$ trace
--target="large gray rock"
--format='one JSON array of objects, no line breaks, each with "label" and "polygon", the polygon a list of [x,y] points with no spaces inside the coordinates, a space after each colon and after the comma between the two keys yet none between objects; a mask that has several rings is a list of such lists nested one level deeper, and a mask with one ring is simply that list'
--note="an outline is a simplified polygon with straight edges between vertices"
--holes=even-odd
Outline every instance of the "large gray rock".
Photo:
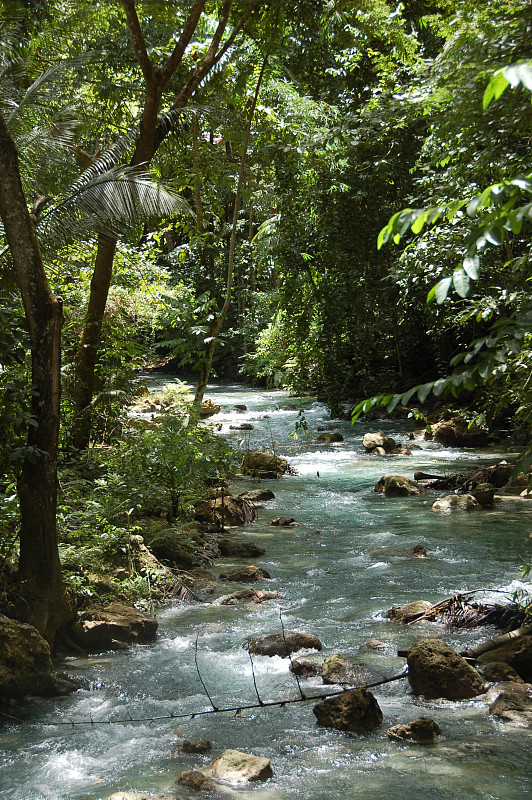
[{"label": "large gray rock", "polygon": [[506,721],[516,722],[522,725],[532,726],[532,686],[529,684],[508,684],[503,690],[496,700],[489,706],[489,713]]},{"label": "large gray rock", "polygon": [[260,477],[267,474],[280,475],[284,474],[288,468],[288,463],[285,459],[275,455],[258,451],[253,451],[245,455],[242,461],[242,468],[256,474]]},{"label": "large gray rock", "polygon": [[69,634],[74,641],[85,650],[91,652],[99,652],[116,648],[128,644],[149,642],[155,639],[158,624],[156,620],[146,615],[137,609],[115,602],[105,607],[96,607],[79,613],[77,619],[69,629]]},{"label": "large gray rock", "polygon": [[387,496],[391,497],[408,496],[419,496],[427,491],[426,487],[419,483],[403,476],[393,475],[388,476],[384,476],[379,480],[375,486],[374,491],[379,493],[383,493]]},{"label": "large gray rock", "polygon": [[382,724],[382,713],[374,696],[365,689],[353,689],[342,693],[337,696],[329,698],[316,705],[312,710],[315,715],[320,726],[359,733],[367,733]]},{"label": "large gray rock", "polygon": [[275,494],[271,489],[262,489],[252,490],[238,495],[243,498],[249,502],[256,502],[267,501],[275,498]]},{"label": "large gray rock", "polygon": [[387,454],[396,448],[396,444],[395,440],[387,436],[384,432],[380,432],[372,433],[368,433],[364,435],[362,443],[367,452],[371,452],[378,448],[382,448]]},{"label": "large gray rock", "polygon": [[216,782],[227,783],[233,785],[242,785],[250,782],[265,781],[274,775],[269,759],[245,753],[237,750],[227,749],[202,771],[206,777]]},{"label": "large gray rock", "polygon": [[302,649],[314,649],[320,651],[322,648],[322,644],[318,637],[307,633],[291,631],[286,631],[283,633],[273,634],[262,637],[252,638],[248,640],[250,653],[259,655],[288,657],[289,655]]},{"label": "large gray rock", "polygon": [[436,639],[427,639],[416,642],[411,648],[407,656],[408,670],[408,679],[413,692],[417,695],[422,695],[428,699],[441,698],[452,700],[470,699],[484,692],[484,681],[478,672],[472,667],[457,653],[443,641]]},{"label": "large gray rock", "polygon": [[480,509],[481,505],[477,501],[471,494],[451,494],[437,499],[432,505],[432,509],[439,512],[450,513],[457,511],[472,511]]},{"label": "large gray rock", "polygon": [[253,565],[242,567],[238,567],[225,573],[220,574],[220,579],[226,581],[240,582],[249,583],[266,579],[268,579],[272,576],[264,569]]},{"label": "large gray rock", "polygon": [[54,678],[49,646],[34,627],[28,624],[24,624],[0,614],[0,698],[20,698],[26,695],[46,695],[54,693]]},{"label": "large gray rock", "polygon": [[400,724],[390,727],[387,732],[388,737],[393,740],[412,740],[420,742],[431,742],[441,733],[439,727],[432,719],[425,717],[421,717],[409,723],[405,724]]},{"label": "large gray rock", "polygon": [[520,677],[527,682],[532,682],[532,635],[518,637],[512,640],[498,648],[485,653],[478,657],[479,664],[486,664],[493,661],[502,662],[509,665],[514,668]]},{"label": "large gray rock", "polygon": [[242,526],[251,523],[255,518],[256,514],[254,506],[243,498],[237,497],[227,494],[227,495],[216,497],[199,504],[195,509],[194,516],[196,520],[222,526]]}]

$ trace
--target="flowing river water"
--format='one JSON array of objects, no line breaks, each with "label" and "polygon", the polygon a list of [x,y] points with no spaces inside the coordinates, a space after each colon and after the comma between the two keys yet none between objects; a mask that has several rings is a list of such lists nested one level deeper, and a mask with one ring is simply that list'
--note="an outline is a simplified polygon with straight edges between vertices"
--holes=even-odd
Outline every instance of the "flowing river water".
[{"label": "flowing river water", "polygon": [[[161,716],[202,711],[211,707],[197,675],[196,656],[202,677],[216,706],[247,704],[256,701],[250,660],[243,644],[249,635],[279,632],[283,627],[313,632],[323,641],[325,655],[339,651],[360,661],[377,678],[401,673],[405,662],[395,654],[423,636],[440,636],[459,650],[493,635],[493,628],[457,633],[436,625],[402,626],[385,618],[388,607],[421,598],[436,602],[458,591],[488,587],[516,588],[519,584],[519,565],[528,552],[532,505],[512,498],[491,510],[449,516],[433,512],[428,497],[386,498],[372,489],[382,474],[412,475],[415,469],[445,474],[504,457],[502,451],[455,451],[425,444],[409,456],[373,457],[364,454],[361,441],[365,431],[382,429],[400,439],[406,428],[402,422],[335,421],[334,428],[346,437],[342,445],[322,445],[291,437],[301,409],[311,430],[329,422],[324,406],[312,401],[235,385],[221,385],[208,391],[222,409],[211,421],[223,423],[223,432],[236,448],[272,448],[286,456],[297,474],[262,484],[272,488],[277,496],[258,511],[258,520],[236,535],[265,547],[266,554],[256,561],[273,576],[263,587],[281,592],[283,599],[245,607],[177,603],[157,611],[160,627],[157,642],[126,651],[66,660],[65,669],[88,686],[67,698],[41,699],[14,713],[24,716],[26,725],[5,723],[0,731],[0,797],[4,800],[102,800],[117,791],[170,792],[180,771],[203,766],[228,747],[270,758],[275,777],[250,789],[224,792],[256,800],[316,800],[425,798],[518,800],[531,792],[530,731],[490,718],[485,698],[462,702],[425,703],[411,694],[406,679],[374,689],[385,721],[369,735],[351,735],[317,727],[311,703],[162,721],[110,725],[54,726],[55,722]],[[253,669],[260,694],[265,701],[297,697],[298,689],[286,658],[255,656]],[[443,735],[431,746],[388,741],[387,727],[428,715],[437,721]],[[213,747],[210,754],[169,756],[175,744],[183,739],[209,738]],[[267,525],[277,515],[296,517],[301,527],[282,529]],[[242,562],[225,558],[214,564],[214,575]],[[386,651],[370,651],[365,642],[376,638],[388,644]],[[303,681],[304,691],[320,692],[321,678]],[[429,558],[412,559],[411,548],[422,543]],[[253,423],[250,434],[229,430],[229,424]],[[238,493],[258,486],[248,480],[234,487]],[[187,797],[188,790],[178,787],[176,796]],[[246,405],[247,411],[236,411],[235,404]]]}]

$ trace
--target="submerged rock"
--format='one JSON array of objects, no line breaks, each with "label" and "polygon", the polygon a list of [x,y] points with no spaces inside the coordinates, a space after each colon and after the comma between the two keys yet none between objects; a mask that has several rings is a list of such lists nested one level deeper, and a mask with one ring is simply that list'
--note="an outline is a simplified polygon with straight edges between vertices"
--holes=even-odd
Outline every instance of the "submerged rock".
[{"label": "submerged rock", "polygon": [[20,698],[26,695],[47,695],[56,693],[49,645],[34,627],[0,615],[0,697],[7,698]]},{"label": "submerged rock", "polygon": [[274,518],[268,523],[270,526],[283,527],[298,527],[301,525],[293,518],[279,516]]},{"label": "submerged rock", "polygon": [[226,581],[241,582],[248,583],[271,578],[271,575],[264,569],[251,564],[250,566],[240,567],[236,568],[225,573],[220,574],[220,579]]},{"label": "submerged rock", "polygon": [[115,602],[105,607],[97,607],[78,613],[78,618],[69,629],[69,634],[75,643],[87,651],[96,652],[113,649],[125,644],[150,642],[155,638],[158,625],[157,621],[135,608]]},{"label": "submerged rock", "polygon": [[230,430],[243,431],[249,431],[254,429],[254,425],[250,423],[243,423],[239,425],[230,425],[229,428]]},{"label": "submerged rock", "polygon": [[207,739],[199,739],[194,741],[186,740],[181,742],[173,748],[172,753],[182,752],[189,754],[203,754],[211,750],[212,748],[211,742]]},{"label": "submerged rock", "polygon": [[313,709],[318,725],[344,731],[349,731],[359,733],[367,733],[382,724],[382,713],[377,701],[373,695],[365,689],[360,688],[343,692],[337,696],[329,698],[316,705]]},{"label": "submerged rock", "polygon": [[477,485],[470,493],[482,507],[488,507],[492,505],[495,494],[495,487],[493,484],[485,482]]},{"label": "submerged rock", "polygon": [[324,432],[318,435],[316,442],[329,443],[339,443],[344,442],[344,436],[338,432],[333,431],[331,432]]},{"label": "submerged rock", "polygon": [[218,548],[222,556],[228,556],[236,558],[254,558],[265,554],[265,549],[258,546],[254,543],[234,540],[233,539],[223,538],[218,541]]},{"label": "submerged rock", "polygon": [[357,663],[339,653],[335,653],[326,658],[322,665],[322,679],[324,684],[329,684],[350,685],[355,686],[371,682],[375,677],[365,665]]},{"label": "submerged rock", "polygon": [[273,776],[273,770],[269,759],[245,753],[237,750],[227,749],[202,771],[206,777],[214,781],[236,785],[259,781],[265,781]]},{"label": "submerged rock", "polygon": [[282,595],[280,593],[272,591],[259,591],[249,588],[220,597],[213,601],[212,605],[236,605],[240,603],[252,603],[259,604],[265,601],[276,599],[282,599]]},{"label": "submerged rock", "polygon": [[134,792],[118,792],[108,797],[106,800],[177,800],[176,795],[162,794],[156,794],[158,795]]},{"label": "submerged rock", "polygon": [[480,509],[481,507],[472,494],[451,494],[440,498],[435,501],[432,506],[433,510],[445,513],[451,513],[455,511],[471,511]]},{"label": "submerged rock", "polygon": [[514,668],[505,662],[497,661],[490,661],[482,665],[481,666],[480,671],[484,678],[491,682],[505,682],[524,683],[523,680]]},{"label": "submerged rock", "polygon": [[215,784],[200,770],[188,770],[180,773],[176,782],[179,785],[195,790],[211,791],[215,788]]},{"label": "submerged rock", "polygon": [[322,644],[318,637],[307,633],[291,631],[286,631],[283,633],[273,634],[262,637],[252,638],[248,639],[249,647],[249,651],[253,654],[263,655],[271,657],[276,656],[287,657],[292,653],[296,652],[302,649],[314,649],[320,651],[322,648]]},{"label": "submerged rock", "polygon": [[390,727],[387,732],[388,737],[393,740],[412,740],[420,742],[429,742],[434,741],[435,737],[440,735],[441,731],[435,721],[426,717],[421,717],[409,723],[405,724],[400,724]]},{"label": "submerged rock", "polygon": [[375,486],[374,491],[378,493],[383,493],[388,497],[411,496],[418,496],[427,492],[426,487],[419,483],[403,476],[394,475],[384,476],[379,480]]},{"label": "submerged rock", "polygon": [[466,662],[467,661],[444,642],[438,639],[427,639],[416,642],[411,648],[407,656],[408,670],[408,679],[414,694],[423,696],[429,699],[444,698],[451,700],[469,699],[478,695],[484,691],[484,681],[478,672]]}]

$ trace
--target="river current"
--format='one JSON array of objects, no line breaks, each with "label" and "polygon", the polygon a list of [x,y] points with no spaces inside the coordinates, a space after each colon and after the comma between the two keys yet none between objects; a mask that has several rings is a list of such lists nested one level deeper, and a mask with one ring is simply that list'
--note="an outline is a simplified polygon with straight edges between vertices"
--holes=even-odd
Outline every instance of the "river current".
[{"label": "river current", "polygon": [[[519,586],[519,565],[528,554],[532,505],[516,499],[477,513],[446,515],[431,511],[432,497],[386,498],[372,489],[382,474],[412,475],[418,469],[439,474],[465,470],[477,463],[492,463],[508,454],[497,451],[444,449],[425,442],[409,456],[372,457],[364,453],[361,441],[366,430],[382,430],[402,440],[406,422],[335,421],[334,428],[344,435],[345,443],[325,446],[293,434],[301,411],[311,431],[330,422],[324,406],[313,401],[236,385],[212,386],[207,394],[221,405],[221,412],[209,421],[223,423],[222,433],[239,449],[267,448],[285,456],[296,473],[261,485],[271,487],[277,496],[258,511],[258,520],[236,535],[265,547],[266,554],[255,561],[273,576],[259,587],[280,592],[284,599],[241,607],[178,603],[158,610],[159,630],[157,642],[121,652],[67,659],[64,668],[89,686],[66,698],[41,699],[13,712],[26,721],[21,725],[4,722],[0,731],[0,797],[4,800],[103,800],[115,791],[170,792],[180,771],[203,766],[228,747],[269,757],[275,774],[268,782],[245,790],[223,790],[246,800],[317,800],[426,798],[452,800],[518,800],[531,792],[530,731],[491,718],[485,697],[465,702],[426,703],[413,696],[405,679],[373,690],[385,717],[382,726],[362,737],[317,727],[311,703],[161,721],[110,725],[57,726],[54,722],[162,716],[205,711],[211,706],[198,678],[196,659],[205,685],[217,706],[236,706],[256,702],[250,659],[243,645],[248,636],[298,628],[318,635],[326,653],[341,652],[364,664],[373,676],[385,678],[401,672],[405,662],[395,654],[421,637],[440,636],[458,650],[494,635],[494,629],[454,632],[438,625],[404,626],[386,620],[386,609],[418,598],[436,602],[456,592],[484,587],[513,589]],[[299,691],[286,659],[254,656],[254,673],[260,696],[266,701],[296,697]],[[404,744],[387,740],[387,727],[430,715],[443,732],[435,745]],[[169,755],[176,744],[184,739],[209,738],[213,749],[206,755]],[[267,522],[277,515],[294,517],[301,526],[288,529],[270,527]],[[214,575],[245,562],[223,558],[212,566]],[[321,678],[301,681],[306,692],[319,693]],[[428,559],[412,559],[410,550],[419,543],[427,550]],[[229,425],[250,422],[255,428],[248,433],[229,430]],[[385,651],[373,651],[365,645],[372,638],[387,644]],[[232,487],[236,494],[258,486],[247,480]],[[189,796],[181,787],[174,790],[179,797]]]}]

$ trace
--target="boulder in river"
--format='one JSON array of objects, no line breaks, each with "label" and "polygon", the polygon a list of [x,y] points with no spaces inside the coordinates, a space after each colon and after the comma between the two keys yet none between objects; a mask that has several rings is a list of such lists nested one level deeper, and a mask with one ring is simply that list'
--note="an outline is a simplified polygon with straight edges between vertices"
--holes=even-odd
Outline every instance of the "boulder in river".
[{"label": "boulder in river", "polygon": [[70,627],[68,632],[73,641],[85,650],[91,652],[97,652],[114,649],[128,644],[149,642],[155,639],[158,624],[156,620],[148,616],[139,610],[114,601],[106,607],[95,607],[78,613],[77,619]]},{"label": "boulder in river", "polygon": [[242,461],[242,468],[260,477],[264,477],[273,475],[275,477],[283,475],[288,470],[288,463],[284,458],[268,453],[257,451],[253,451],[246,454]]},{"label": "boulder in river", "polygon": [[514,722],[528,726],[532,725],[532,685],[528,684],[510,684],[504,687],[498,697],[489,707],[489,713],[506,721]]},{"label": "boulder in river", "polygon": [[222,556],[238,558],[254,558],[265,554],[265,549],[260,547],[253,543],[226,538],[223,538],[218,541],[218,548]]},{"label": "boulder in river", "polygon": [[363,733],[371,731],[382,723],[382,713],[377,701],[371,693],[365,689],[361,688],[346,691],[338,695],[324,700],[312,708],[317,719],[318,725],[344,731]]},{"label": "boulder in river", "polygon": [[162,794],[157,794],[157,795],[135,792],[117,792],[108,797],[106,800],[177,800],[176,795]]},{"label": "boulder in river", "polygon": [[217,758],[201,771],[205,776],[213,781],[235,785],[242,785],[250,782],[265,781],[273,776],[273,771],[270,760],[266,758],[231,749],[227,749]]},{"label": "boulder in river", "polygon": [[199,414],[201,418],[206,418],[214,415],[220,413],[220,406],[210,399],[206,399],[208,400],[203,401],[201,405]]},{"label": "boulder in river", "polygon": [[20,698],[26,695],[45,695],[54,694],[54,678],[49,645],[33,626],[19,622],[0,614],[0,697],[7,698]]},{"label": "boulder in river", "polygon": [[495,487],[493,484],[485,482],[479,484],[469,492],[482,507],[488,507],[492,505],[495,494]]},{"label": "boulder in river", "polygon": [[188,754],[203,754],[211,750],[212,748],[211,742],[207,739],[202,738],[197,740],[184,740],[173,748],[172,753],[176,753],[180,752]]},{"label": "boulder in river", "polygon": [[435,721],[427,717],[420,717],[415,720],[406,724],[400,724],[390,727],[387,732],[388,737],[393,740],[412,740],[420,742],[432,742],[441,732]]},{"label": "boulder in river", "polygon": [[218,525],[239,526],[247,525],[255,519],[256,513],[253,505],[241,497],[236,497],[229,494],[200,503],[196,508],[194,515],[195,519],[199,521],[213,523]]},{"label": "boulder in river", "polygon": [[275,493],[270,489],[267,488],[263,489],[252,490],[238,495],[249,502],[253,502],[267,501],[275,498]]},{"label": "boulder in river", "polygon": [[426,487],[419,483],[403,476],[394,475],[384,476],[379,480],[375,486],[374,491],[378,493],[383,493],[388,497],[411,496],[419,496],[427,491]]},{"label": "boulder in river", "polygon": [[312,658],[304,657],[300,657],[292,660],[290,664],[289,671],[296,676],[306,678],[321,675],[322,663]]},{"label": "boulder in river", "polygon": [[382,448],[386,453],[390,453],[396,446],[395,440],[387,436],[383,431],[373,433],[368,433],[364,435],[362,442],[363,446],[367,452],[371,453],[373,451],[377,448]]},{"label": "boulder in river", "polygon": [[316,442],[327,443],[340,443],[345,441],[343,435],[335,431],[329,432],[324,432],[318,435]]},{"label": "boulder in river", "polygon": [[304,649],[312,649],[321,651],[322,647],[321,641],[314,635],[302,632],[290,631],[286,631],[283,633],[272,634],[262,637],[253,637],[248,640],[249,650],[252,654],[263,655],[271,657],[278,656],[284,658],[295,652]]},{"label": "boulder in river", "polygon": [[371,682],[375,677],[365,665],[357,663],[339,653],[334,653],[326,658],[322,665],[322,679],[324,684],[329,684],[348,685],[355,686]]},{"label": "boulder in river", "polygon": [[437,499],[432,506],[433,510],[445,513],[451,513],[457,511],[472,511],[480,509],[481,505],[477,501],[472,494],[450,494]]},{"label": "boulder in river", "polygon": [[249,431],[254,429],[254,425],[250,423],[241,423],[243,424],[235,425],[230,425],[229,428],[230,430],[243,431]]},{"label": "boulder in river", "polygon": [[280,593],[272,591],[259,591],[249,588],[219,597],[211,604],[216,606],[227,605],[237,605],[240,603],[252,603],[259,604],[266,601],[276,599],[282,599],[283,596]]},{"label": "boulder in river", "polygon": [[408,669],[408,679],[414,694],[423,696],[429,699],[444,698],[451,700],[469,699],[484,692],[484,681],[478,672],[462,657],[444,642],[438,639],[425,639],[417,642],[411,647],[407,657]]},{"label": "boulder in river", "polygon": [[202,770],[187,770],[180,773],[176,782],[180,786],[184,786],[190,789],[206,791],[212,791],[216,788],[215,783],[206,776]]},{"label": "boulder in river", "polygon": [[392,608],[387,611],[386,617],[389,619],[407,624],[419,616],[430,610],[433,606],[429,601],[417,600]]},{"label": "boulder in river", "polygon": [[283,527],[299,527],[300,525],[294,518],[288,517],[279,516],[274,518],[268,523],[270,526]]},{"label": "boulder in river", "polygon": [[497,661],[490,661],[479,666],[479,669],[484,678],[488,681],[496,683],[501,682],[525,683],[523,680],[514,668],[505,662]]},{"label": "boulder in river", "polygon": [[520,677],[527,682],[532,682],[532,635],[527,635],[515,638],[503,645],[497,648],[482,654],[478,658],[479,664],[486,664],[493,661],[502,662],[509,665],[514,668]]},{"label": "boulder in river", "polygon": [[219,575],[220,579],[226,581],[240,582],[249,583],[271,578],[271,575],[263,568],[253,565],[248,565],[250,566],[239,567]]}]

